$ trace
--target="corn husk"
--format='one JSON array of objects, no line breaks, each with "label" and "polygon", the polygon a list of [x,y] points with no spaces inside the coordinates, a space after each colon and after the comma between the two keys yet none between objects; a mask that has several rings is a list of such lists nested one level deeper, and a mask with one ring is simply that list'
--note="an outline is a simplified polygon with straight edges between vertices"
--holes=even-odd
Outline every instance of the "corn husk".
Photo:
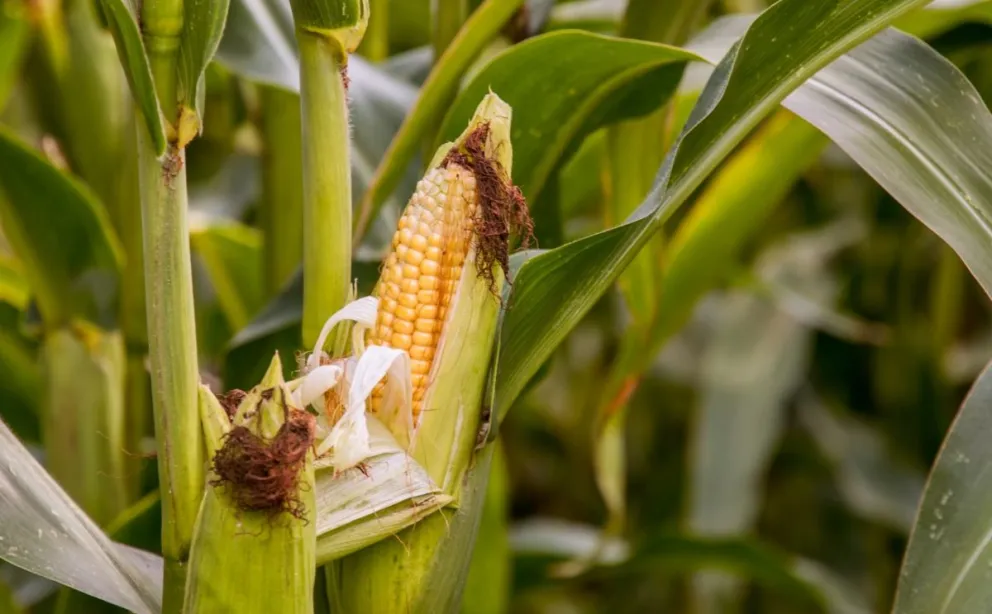
[{"label": "corn husk", "polygon": [[[262,511],[248,510],[234,497],[231,483],[217,484],[217,474],[213,472],[211,485],[207,489],[198,515],[191,553],[184,608],[186,614],[253,613],[310,614],[313,610],[313,591],[315,571],[316,510],[312,450],[300,469],[294,497],[298,504],[296,515],[279,509]],[[272,441],[283,425],[287,412],[295,410],[291,403],[292,395],[282,378],[282,365],[276,354],[265,377],[241,402],[232,422],[216,397],[201,385],[200,396],[201,416],[211,459],[231,440],[228,436],[236,426],[243,425],[257,435]]]},{"label": "corn husk", "polygon": [[[504,272],[497,267],[495,283],[480,276],[475,247],[470,250],[448,312],[434,364],[436,375],[425,395],[425,406],[432,409],[423,413],[414,435],[412,456],[446,495],[453,497],[452,505],[395,536],[334,563],[327,577],[335,612],[349,614],[430,613],[456,611],[460,601],[484,498],[491,452],[487,447],[477,458],[475,454],[481,424],[483,399],[494,341]],[[510,108],[492,93],[483,100],[468,128],[458,140],[440,149],[430,167],[437,167],[451,148],[459,148],[482,123],[490,125],[485,145],[486,156],[499,162],[509,177],[512,154],[510,143]]]}]

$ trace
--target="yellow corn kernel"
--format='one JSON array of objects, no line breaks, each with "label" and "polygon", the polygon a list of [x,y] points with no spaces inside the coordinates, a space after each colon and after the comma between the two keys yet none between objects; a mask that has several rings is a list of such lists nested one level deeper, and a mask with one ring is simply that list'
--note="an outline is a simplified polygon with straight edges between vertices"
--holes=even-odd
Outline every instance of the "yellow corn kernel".
[{"label": "yellow corn kernel", "polygon": [[[466,254],[472,242],[476,205],[475,178],[472,171],[456,164],[451,164],[444,168],[436,168],[429,171],[419,183],[402,216],[392,241],[392,250],[386,259],[375,294],[380,297],[377,325],[370,333],[369,343],[389,346],[409,351],[412,359],[414,395],[413,413],[416,420],[422,410],[424,391],[430,383],[432,364],[448,305],[458,284]],[[377,410],[380,389],[373,395],[372,408]]]}]

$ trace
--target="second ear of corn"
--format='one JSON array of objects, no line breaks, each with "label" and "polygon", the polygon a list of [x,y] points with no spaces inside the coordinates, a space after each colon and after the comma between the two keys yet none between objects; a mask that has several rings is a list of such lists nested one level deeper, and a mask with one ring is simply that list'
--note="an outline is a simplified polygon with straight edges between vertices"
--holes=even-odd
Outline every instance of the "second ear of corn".
[{"label": "second ear of corn", "polygon": [[375,328],[370,332],[368,342],[402,349],[410,353],[413,389],[414,434],[412,455],[444,492],[454,497],[453,510],[437,513],[395,536],[336,562],[329,579],[336,611],[347,613],[429,612],[447,610],[458,602],[481,507],[479,480],[466,480],[474,468],[484,473],[489,464],[473,457],[483,413],[483,397],[494,343],[511,232],[529,229],[525,206],[518,190],[510,183],[512,152],[510,142],[511,108],[492,93],[482,101],[466,131],[453,143],[439,150],[402,216],[375,292],[380,301]]},{"label": "second ear of corn", "polygon": [[183,612],[187,614],[273,614],[312,614],[315,571],[316,512],[312,445],[314,418],[291,404],[292,396],[282,377],[282,366],[277,354],[260,384],[247,393],[239,403],[229,402],[226,409],[206,387],[200,389],[200,411],[213,468],[197,519],[191,553]]}]

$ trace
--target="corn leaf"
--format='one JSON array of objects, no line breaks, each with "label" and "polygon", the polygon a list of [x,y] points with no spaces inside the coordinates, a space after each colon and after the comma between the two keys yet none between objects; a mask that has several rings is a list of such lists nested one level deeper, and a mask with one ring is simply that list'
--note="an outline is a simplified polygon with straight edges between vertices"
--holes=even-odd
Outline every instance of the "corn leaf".
[{"label": "corn leaf", "polygon": [[21,67],[30,37],[30,25],[25,12],[20,5],[5,1],[0,7],[0,112],[4,108]]},{"label": "corn leaf", "polygon": [[898,462],[881,433],[854,418],[829,409],[824,402],[808,392],[800,400],[799,420],[824,456],[834,465],[834,478],[839,492],[850,510],[864,518],[884,525],[903,533],[911,531],[924,487],[924,475]]},{"label": "corn leaf", "polygon": [[977,378],[961,407],[929,476],[907,549],[895,601],[894,614],[961,614],[984,611],[992,604],[992,585],[988,581],[992,520],[988,512],[992,505],[992,460],[987,443],[992,432],[988,409],[992,400],[992,365]]},{"label": "corn leaf", "polygon": [[205,82],[204,75],[208,64],[213,57],[220,42],[227,16],[230,0],[195,0],[184,4],[183,31],[180,45],[177,86],[178,102],[181,108],[192,109],[195,113],[198,132],[202,134],[203,126],[205,91]]},{"label": "corn leaf", "polygon": [[250,227],[231,222],[222,224],[213,224],[191,229],[191,246],[204,263],[222,310],[233,330],[240,330],[256,315],[263,304],[262,253],[262,243],[260,232]]},{"label": "corn leaf", "polygon": [[[825,133],[900,203],[955,250],[987,293],[992,295],[992,260],[987,256],[992,233],[992,180],[983,169],[989,156],[987,144],[992,141],[992,115],[975,89],[956,67],[919,40],[891,29],[840,59],[786,99],[783,105]],[[697,50],[712,60],[715,49],[704,49],[716,41],[726,44],[742,30],[748,18],[728,18],[715,23]],[[919,87],[920,79],[928,85]]]},{"label": "corn leaf", "polygon": [[[546,34],[518,44],[493,59],[460,94],[446,117],[438,138],[439,142],[454,140],[468,121],[478,102],[491,89],[514,108],[514,117],[511,136],[514,149],[514,180],[531,202],[537,199],[549,177],[569,151],[582,137],[609,122],[647,113],[667,100],[677,85],[686,62],[696,59],[694,54],[672,47],[574,31]],[[555,76],[570,74],[567,87]]]},{"label": "corn leaf", "polygon": [[166,145],[165,129],[147,55],[138,23],[138,7],[133,0],[101,0],[104,14],[115,42],[118,55],[128,81],[133,96],[144,120],[153,149],[159,155],[164,153]]},{"label": "corn leaf", "polygon": [[[763,13],[748,29],[743,38],[719,64],[703,92],[686,127],[661,170],[654,191],[625,224],[535,256],[522,266],[514,283],[510,306],[504,321],[499,371],[497,416],[502,417],[514,399],[562,339],[600,297],[651,236],[676,208],[682,205],[731,150],[793,90],[847,50],[875,34],[888,23],[921,2],[917,0],[893,0],[845,1],[811,4],[802,0],[782,0]],[[583,272],[577,283],[574,272]]]},{"label": "corn leaf", "polygon": [[[761,505],[765,478],[784,429],[788,403],[807,376],[812,346],[812,331],[764,297],[742,290],[727,294],[721,301],[712,337],[703,353],[699,403],[690,442],[690,499],[686,524],[693,533],[718,537],[742,536],[753,530]],[[812,234],[794,235],[763,253],[756,268],[758,276],[797,283],[799,291],[817,301],[830,302],[836,298],[837,286],[823,266],[834,253],[862,237],[843,221]],[[735,582],[724,574],[706,574],[694,577],[694,589],[699,612],[719,612],[727,609],[723,600],[732,595]]]},{"label": "corn leaf", "polygon": [[790,599],[806,611],[834,614],[867,614],[872,611],[854,591],[831,572],[816,562],[788,555],[765,543],[753,539],[731,538],[715,538],[665,533],[649,535],[641,539],[636,549],[622,539],[612,538],[601,548],[599,531],[596,527],[559,520],[535,518],[510,527],[511,546],[520,565],[549,567],[565,559],[587,559],[598,550],[598,565],[580,577],[588,581],[617,580],[637,575],[682,574],[698,570],[718,569],[730,571]]},{"label": "corn leaf", "polygon": [[78,300],[87,280],[102,272],[116,278],[123,260],[123,252],[103,207],[86,187],[67,176],[7,132],[0,128],[0,219],[6,236],[23,266],[24,272],[35,295],[42,315],[48,325],[62,323],[73,313],[73,307],[87,306],[93,302]]},{"label": "corn leaf", "polygon": [[10,431],[4,423],[0,422],[0,545],[0,559],[36,574],[140,614],[160,612],[161,606],[161,561],[153,555],[114,544],[101,531],[72,501]]}]

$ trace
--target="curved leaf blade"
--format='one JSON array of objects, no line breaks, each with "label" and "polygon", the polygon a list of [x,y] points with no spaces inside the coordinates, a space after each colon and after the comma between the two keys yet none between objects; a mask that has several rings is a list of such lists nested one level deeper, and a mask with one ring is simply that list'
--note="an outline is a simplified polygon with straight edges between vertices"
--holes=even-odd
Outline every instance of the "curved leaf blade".
[{"label": "curved leaf blade", "polygon": [[[701,59],[693,53],[671,46],[605,36],[579,31],[562,31],[536,37],[514,46],[492,60],[459,95],[446,117],[437,144],[455,139],[481,99],[492,89],[515,110],[511,137],[514,148],[514,179],[528,200],[534,201],[570,146],[587,134],[607,123],[647,113],[664,103],[675,90],[686,62]],[[568,81],[562,81],[560,75],[569,75]]]},{"label": "curved leaf blade", "polygon": [[0,559],[27,570],[134,612],[151,614],[161,611],[161,569],[156,570],[157,556],[113,544],[100,530],[71,500],[21,444],[2,421],[0,422],[0,528]]},{"label": "curved leaf blade", "polygon": [[257,229],[231,222],[191,229],[190,238],[192,248],[203,261],[218,298],[220,306],[233,330],[239,330],[248,324],[264,304],[264,292],[262,274],[262,235]]},{"label": "curved leaf blade", "polygon": [[166,145],[165,128],[148,58],[144,46],[137,19],[138,12],[131,0],[100,0],[123,68],[133,96],[142,114],[152,144],[156,153],[160,155],[164,153]]},{"label": "curved leaf blade", "polygon": [[[992,263],[988,246],[992,244],[992,179],[985,170],[992,164],[988,144],[992,142],[992,115],[975,89],[955,66],[920,40],[890,29],[828,67],[783,101],[783,105],[822,131],[910,212],[955,250],[988,294],[992,297]],[[710,59],[719,53],[718,47],[704,48],[719,39],[724,47],[741,31],[747,18],[729,18],[714,24],[705,44],[693,46]]]},{"label": "curved leaf blade", "polygon": [[37,297],[42,315],[50,322],[64,319],[73,305],[72,289],[88,271],[103,269],[118,273],[123,261],[123,251],[103,206],[87,188],[60,171],[5,130],[0,129],[0,222],[23,266],[25,274]]},{"label": "curved leaf blade", "polygon": [[[514,283],[514,295],[504,321],[498,377],[497,416],[503,416],[511,403],[555,347],[607,289],[652,234],[677,207],[681,205],[743,137],[793,90],[838,56],[873,35],[904,12],[923,2],[919,0],[842,0],[812,3],[801,0],[781,0],[757,18],[742,39],[716,68],[673,151],[660,172],[654,191],[624,225],[586,238],[532,258],[522,266]],[[576,283],[576,271],[582,271],[582,278]]]},{"label": "curved leaf blade", "polygon": [[195,113],[197,133],[202,133],[204,112],[205,86],[204,74],[220,43],[228,13],[229,0],[198,0],[191,2],[186,2],[183,23],[183,33],[179,51],[178,84],[178,102],[181,108],[192,108]]},{"label": "curved leaf blade", "polygon": [[988,445],[992,432],[992,422],[988,409],[992,403],[992,364],[979,377],[968,394],[946,439],[929,477],[907,549],[895,601],[894,614],[960,614],[987,611],[992,607],[992,585],[989,581],[989,562],[992,558],[992,517],[988,513],[992,506],[992,459]]},{"label": "curved leaf blade", "polygon": [[299,63],[291,10],[288,0],[233,0],[229,6],[227,26],[217,49],[216,58],[234,72],[251,80],[299,93]]}]

